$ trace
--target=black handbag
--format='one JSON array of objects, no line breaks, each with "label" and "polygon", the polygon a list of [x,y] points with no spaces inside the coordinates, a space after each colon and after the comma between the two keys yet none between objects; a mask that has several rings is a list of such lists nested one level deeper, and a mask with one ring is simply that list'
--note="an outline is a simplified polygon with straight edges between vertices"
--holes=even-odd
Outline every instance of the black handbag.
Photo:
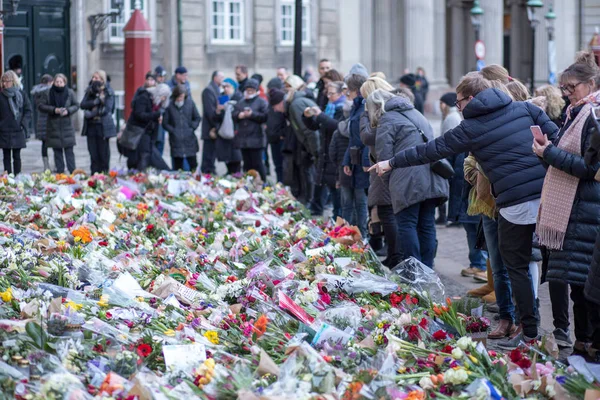
[{"label": "black handbag", "polygon": [[[454,169],[451,163],[446,159],[442,159],[437,161],[430,163],[430,167],[433,172],[441,177],[445,179],[451,179],[454,175]],[[400,113],[403,115],[412,123],[419,132],[422,139],[426,143],[429,141],[423,130],[418,127],[405,113]]]},{"label": "black handbag", "polygon": [[143,135],[145,134],[146,128],[137,126],[131,124],[127,124],[124,130],[117,140],[119,145],[126,149],[131,150],[136,150]]}]

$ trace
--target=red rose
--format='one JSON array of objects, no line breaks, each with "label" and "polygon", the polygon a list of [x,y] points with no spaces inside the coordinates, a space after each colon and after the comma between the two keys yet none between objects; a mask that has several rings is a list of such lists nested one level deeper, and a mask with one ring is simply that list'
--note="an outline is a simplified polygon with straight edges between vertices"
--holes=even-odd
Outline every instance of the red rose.
[{"label": "red rose", "polygon": [[94,180],[89,180],[88,182],[88,186],[91,188],[95,188],[96,186],[96,181]]},{"label": "red rose", "polygon": [[418,304],[418,300],[419,302],[418,298],[414,297],[412,297],[411,300],[412,304],[414,305]]},{"label": "red rose", "polygon": [[257,227],[257,228],[261,226],[261,224],[260,220],[256,220],[255,223],[255,227]]},{"label": "red rose", "polygon": [[154,225],[152,224],[148,224],[146,228],[146,232],[149,233],[151,233],[154,229]]},{"label": "red rose", "polygon": [[454,348],[452,346],[448,345],[446,345],[442,350],[442,352],[447,354],[451,354]]},{"label": "red rose", "polygon": [[284,210],[282,207],[277,207],[276,210],[275,210],[278,215],[283,215],[285,211]]},{"label": "red rose", "polygon": [[97,244],[100,246],[104,247],[108,246],[108,242],[106,241],[101,241]]},{"label": "red rose", "polygon": [[423,318],[422,319],[419,323],[419,325],[422,329],[426,330],[428,326],[428,322],[427,319]]},{"label": "red rose", "polygon": [[410,340],[416,340],[420,339],[420,334],[417,326],[413,325],[410,325],[406,330]]},{"label": "red rose", "polygon": [[528,358],[523,358],[516,363],[522,370],[528,369],[531,367],[532,363]]},{"label": "red rose", "polygon": [[402,294],[392,293],[390,296],[390,302],[393,307],[396,307],[403,301],[404,297]]},{"label": "red rose", "polygon": [[150,345],[143,343],[139,345],[136,350],[137,354],[141,357],[148,357],[152,352],[152,348]]},{"label": "red rose", "polygon": [[444,340],[447,339],[447,334],[446,332],[442,330],[439,330],[433,333],[433,338],[438,341]]},{"label": "red rose", "polygon": [[509,357],[511,361],[511,362],[516,363],[520,361],[523,357],[521,351],[517,349],[514,349],[509,353]]}]

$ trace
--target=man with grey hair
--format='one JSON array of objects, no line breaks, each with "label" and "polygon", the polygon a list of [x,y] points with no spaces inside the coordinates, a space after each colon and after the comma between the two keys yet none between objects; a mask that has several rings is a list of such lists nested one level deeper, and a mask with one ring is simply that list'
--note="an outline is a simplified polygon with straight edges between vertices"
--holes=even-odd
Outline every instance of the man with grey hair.
[{"label": "man with grey hair", "polygon": [[202,105],[203,109],[202,116],[203,117],[201,138],[203,142],[201,169],[202,173],[214,174],[216,171],[215,165],[216,155],[216,144],[217,140],[216,129],[219,124],[217,116],[218,100],[220,92],[220,87],[225,77],[222,71],[215,70],[212,74],[210,84],[202,91]]}]

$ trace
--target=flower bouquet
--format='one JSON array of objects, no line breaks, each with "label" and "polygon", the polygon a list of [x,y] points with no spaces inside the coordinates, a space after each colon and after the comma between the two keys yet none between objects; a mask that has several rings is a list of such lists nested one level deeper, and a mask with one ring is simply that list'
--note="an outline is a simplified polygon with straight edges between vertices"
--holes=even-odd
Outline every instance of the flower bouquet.
[{"label": "flower bouquet", "polygon": [[466,330],[466,334],[470,336],[474,341],[483,343],[485,346],[487,343],[488,332],[490,327],[490,320],[484,317],[478,317],[470,316],[465,318]]}]

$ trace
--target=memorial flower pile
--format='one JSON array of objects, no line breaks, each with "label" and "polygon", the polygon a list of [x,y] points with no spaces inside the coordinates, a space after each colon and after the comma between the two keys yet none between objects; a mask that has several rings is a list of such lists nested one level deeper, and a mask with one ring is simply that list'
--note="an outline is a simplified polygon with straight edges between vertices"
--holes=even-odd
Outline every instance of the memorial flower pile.
[{"label": "memorial flower pile", "polygon": [[463,300],[446,298],[443,286],[435,273],[412,258],[391,271],[383,267],[355,228],[342,221],[314,220],[283,186],[262,185],[251,175],[238,179],[182,174],[147,174],[125,175],[113,171],[107,175],[38,175],[0,178],[0,244],[0,399],[9,399],[349,399],[447,399],[583,398],[600,389],[599,380],[582,360],[573,360],[571,368],[559,363],[551,340],[526,345],[506,355],[489,350],[474,335],[487,332],[490,322]]}]

